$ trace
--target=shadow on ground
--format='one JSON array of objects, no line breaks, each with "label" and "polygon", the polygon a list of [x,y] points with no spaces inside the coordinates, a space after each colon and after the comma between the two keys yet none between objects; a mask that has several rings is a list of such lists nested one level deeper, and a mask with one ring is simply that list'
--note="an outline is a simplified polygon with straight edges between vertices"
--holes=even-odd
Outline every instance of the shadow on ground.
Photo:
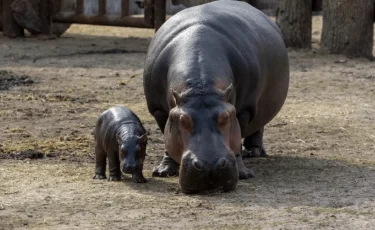
[{"label": "shadow on ground", "polygon": [[[375,169],[372,167],[355,165],[340,161],[288,156],[273,156],[263,159],[245,160],[245,164],[252,167],[256,174],[255,178],[248,180],[244,180],[240,181],[236,190],[225,193],[202,194],[196,195],[187,195],[205,201],[224,202],[238,206],[252,206],[252,205],[273,207],[298,206],[313,206],[339,208],[354,205],[359,205],[370,200],[374,200],[373,191],[375,184]],[[165,183],[171,180],[166,178],[156,179],[152,178],[148,184],[140,186],[136,184],[129,184],[129,186],[141,193],[153,194],[157,197],[161,193],[171,193],[172,196],[186,196],[179,191],[177,177],[173,182]]]}]

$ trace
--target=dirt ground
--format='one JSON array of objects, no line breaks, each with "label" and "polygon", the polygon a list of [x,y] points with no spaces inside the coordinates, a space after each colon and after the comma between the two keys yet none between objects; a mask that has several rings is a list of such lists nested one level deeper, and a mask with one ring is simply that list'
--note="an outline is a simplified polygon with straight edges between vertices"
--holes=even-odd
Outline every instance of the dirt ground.
[{"label": "dirt ground", "polygon": [[[369,229],[375,227],[375,64],[365,59],[349,59],[343,56],[324,55],[318,52],[321,24],[321,17],[314,18],[313,41],[313,50],[290,51],[291,80],[288,98],[281,112],[265,129],[265,147],[271,157],[260,159],[246,159],[244,163],[255,171],[256,177],[250,180],[240,181],[236,190],[231,192],[197,195],[184,195],[179,190],[177,178],[151,178],[151,170],[161,159],[163,151],[163,138],[153,118],[148,114],[143,93],[142,82],[143,63],[148,44],[153,34],[152,30],[77,25],[73,25],[64,36],[55,40],[44,40],[30,37],[11,40],[0,36],[0,221],[0,229],[249,229]],[[146,184],[132,184],[128,176],[123,182],[113,182],[92,180],[94,169],[93,138],[91,134],[98,116],[103,110],[116,105],[123,105],[132,109],[139,115],[149,133],[148,154],[145,167],[145,175],[150,181]]]}]

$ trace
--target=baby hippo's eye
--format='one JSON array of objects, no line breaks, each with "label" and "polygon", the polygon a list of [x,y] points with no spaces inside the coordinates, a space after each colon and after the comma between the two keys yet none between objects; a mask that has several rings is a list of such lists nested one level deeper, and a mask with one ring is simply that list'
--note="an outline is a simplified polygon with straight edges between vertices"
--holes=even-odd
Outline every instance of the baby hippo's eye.
[{"label": "baby hippo's eye", "polygon": [[229,112],[222,112],[218,117],[217,123],[219,127],[225,126],[229,121],[230,120],[230,116]]},{"label": "baby hippo's eye", "polygon": [[126,146],[122,145],[121,144],[120,151],[122,155],[126,155],[127,152],[125,147]]}]

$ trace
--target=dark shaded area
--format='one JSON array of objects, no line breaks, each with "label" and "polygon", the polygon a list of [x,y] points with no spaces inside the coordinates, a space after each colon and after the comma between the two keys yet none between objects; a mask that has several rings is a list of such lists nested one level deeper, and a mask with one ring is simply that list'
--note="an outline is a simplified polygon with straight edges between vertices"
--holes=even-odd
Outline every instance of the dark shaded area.
[{"label": "dark shaded area", "polygon": [[36,82],[29,77],[30,76],[24,75],[18,75],[12,72],[8,71],[0,70],[0,90],[7,90],[15,86],[20,86],[24,85],[28,86],[35,83]]},{"label": "dark shaded area", "polygon": [[26,150],[19,153],[15,153],[3,154],[0,155],[0,159],[13,159],[17,160],[32,159],[42,159],[46,157],[51,157],[53,156],[49,154],[47,155],[44,153],[34,150],[28,149],[30,150]]}]

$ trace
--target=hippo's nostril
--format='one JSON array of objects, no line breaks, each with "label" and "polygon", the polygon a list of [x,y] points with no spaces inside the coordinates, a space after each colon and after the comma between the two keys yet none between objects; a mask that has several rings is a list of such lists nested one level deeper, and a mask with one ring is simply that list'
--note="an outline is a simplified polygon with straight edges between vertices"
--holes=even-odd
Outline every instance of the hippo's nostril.
[{"label": "hippo's nostril", "polygon": [[223,157],[219,159],[217,163],[217,167],[220,168],[224,168],[227,164],[227,159],[224,157]]},{"label": "hippo's nostril", "polygon": [[192,163],[195,168],[199,170],[203,170],[204,167],[203,162],[197,159],[194,159]]}]

